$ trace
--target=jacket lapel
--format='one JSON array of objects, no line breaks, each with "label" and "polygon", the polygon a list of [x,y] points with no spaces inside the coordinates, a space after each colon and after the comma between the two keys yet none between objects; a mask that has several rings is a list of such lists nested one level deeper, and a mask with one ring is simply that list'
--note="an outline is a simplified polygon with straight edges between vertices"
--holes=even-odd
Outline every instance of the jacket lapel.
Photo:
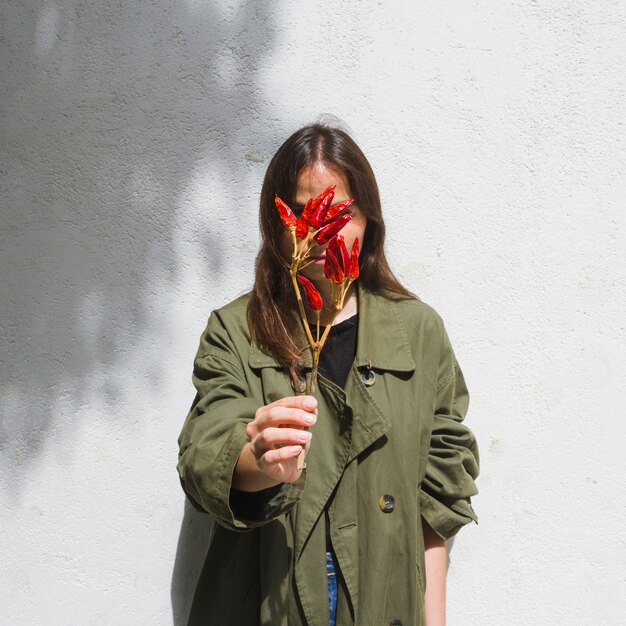
[{"label": "jacket lapel", "polygon": [[411,351],[405,326],[399,310],[401,303],[394,300],[375,295],[361,288],[359,292],[359,322],[355,362],[346,386],[346,391],[353,413],[352,443],[349,461],[355,458],[382,436],[393,426],[389,418],[374,400],[364,380],[372,376],[377,380],[385,371],[409,373],[415,371],[415,363]]},{"label": "jacket lapel", "polygon": [[404,321],[401,315],[400,309],[402,302],[395,299],[374,294],[364,289],[359,289],[359,323],[356,358],[355,363],[357,367],[366,367],[370,362],[375,369],[400,372],[412,372],[415,368],[415,363],[413,359]]}]

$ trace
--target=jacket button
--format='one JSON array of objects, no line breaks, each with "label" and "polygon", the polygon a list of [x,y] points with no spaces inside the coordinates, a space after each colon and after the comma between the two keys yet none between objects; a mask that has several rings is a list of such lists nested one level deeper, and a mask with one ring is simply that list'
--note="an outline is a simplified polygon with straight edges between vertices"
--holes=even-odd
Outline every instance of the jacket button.
[{"label": "jacket button", "polygon": [[375,371],[370,368],[365,369],[360,371],[360,376],[362,381],[364,385],[368,387],[373,386],[376,382],[376,375]]},{"label": "jacket button", "polygon": [[394,510],[395,506],[395,500],[393,496],[388,494],[384,494],[379,500],[379,506],[382,512],[386,513],[390,513]]},{"label": "jacket button", "polygon": [[389,626],[402,626],[403,622],[399,619],[394,619],[389,622]]}]

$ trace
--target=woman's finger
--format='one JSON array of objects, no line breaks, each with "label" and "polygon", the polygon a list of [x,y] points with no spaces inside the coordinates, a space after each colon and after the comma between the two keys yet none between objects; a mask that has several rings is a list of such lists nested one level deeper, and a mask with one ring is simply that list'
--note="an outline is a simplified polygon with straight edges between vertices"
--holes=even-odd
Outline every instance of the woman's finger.
[{"label": "woman's finger", "polygon": [[310,442],[312,436],[310,432],[296,429],[284,428],[269,428],[264,430],[251,440],[250,445],[253,456],[258,460],[268,451],[276,448],[276,446],[289,446],[298,445],[301,447]]},{"label": "woman's finger", "polygon": [[254,420],[259,431],[269,427],[285,424],[307,428],[313,426],[316,422],[317,416],[313,413],[297,408],[282,406],[268,406],[266,411],[258,413]]},{"label": "woman's finger", "polygon": [[266,414],[271,413],[277,408],[298,409],[307,412],[316,413],[317,407],[317,400],[312,396],[292,396],[290,397],[282,398],[267,405],[260,407],[255,414],[255,419],[260,419],[264,418]]},{"label": "woman's finger", "polygon": [[290,428],[267,428],[260,433],[257,439],[261,441],[262,448],[270,449],[280,444],[285,445],[303,445],[309,442],[312,436],[309,431]]},{"label": "woman's finger", "polygon": [[296,408],[300,408],[306,411],[314,411],[317,407],[317,399],[313,396],[303,395],[301,396],[296,396],[284,397],[265,406],[267,407],[282,406]]},{"label": "woman's finger", "polygon": [[302,446],[291,445],[276,449],[268,450],[258,462],[269,469],[278,464],[287,462],[298,457],[302,450]]}]

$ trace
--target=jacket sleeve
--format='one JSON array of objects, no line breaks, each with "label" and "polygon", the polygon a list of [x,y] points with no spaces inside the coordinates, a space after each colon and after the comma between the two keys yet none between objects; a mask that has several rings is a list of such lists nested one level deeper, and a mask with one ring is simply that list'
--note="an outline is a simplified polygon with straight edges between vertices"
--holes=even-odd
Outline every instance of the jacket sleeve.
[{"label": "jacket sleeve", "polygon": [[472,521],[478,522],[471,505],[470,498],[478,493],[474,480],[479,472],[479,455],[475,437],[463,423],[469,403],[469,394],[461,371],[455,357],[446,332],[442,325],[442,338],[436,395],[436,404],[428,458],[420,495],[420,505],[422,516],[441,538],[447,539],[456,534],[462,526]]},{"label": "jacket sleeve", "polygon": [[241,359],[216,313],[212,314],[196,355],[192,379],[197,392],[179,439],[179,459],[177,468],[183,489],[194,507],[211,515],[218,523],[232,530],[247,530],[271,521],[294,506],[301,496],[303,487],[303,478],[292,484],[283,484],[278,489],[265,490],[267,497],[247,519],[234,512],[230,501],[233,473],[240,453],[247,441],[246,424],[253,419],[257,409],[262,403],[262,399],[253,397],[249,389]]}]

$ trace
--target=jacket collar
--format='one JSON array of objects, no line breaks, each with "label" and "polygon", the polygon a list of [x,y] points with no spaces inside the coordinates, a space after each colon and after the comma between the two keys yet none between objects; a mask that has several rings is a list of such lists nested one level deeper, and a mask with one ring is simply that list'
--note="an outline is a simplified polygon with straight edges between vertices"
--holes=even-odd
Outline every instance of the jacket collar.
[{"label": "jacket collar", "polygon": [[[358,368],[370,366],[375,369],[382,370],[410,372],[416,368],[412,355],[404,321],[401,315],[399,302],[383,295],[375,294],[359,287],[357,282],[359,305],[359,322],[355,363]],[[256,344],[252,342],[249,358],[250,368],[259,369],[267,367],[281,368],[273,357],[263,352]],[[311,353],[307,350],[304,361],[306,367],[311,368]],[[302,332],[300,339],[304,341],[304,333]]]},{"label": "jacket collar", "polygon": [[357,346],[355,362],[357,367],[370,366],[374,369],[396,371],[413,371],[415,366],[404,322],[401,315],[399,302],[383,295],[375,294],[364,289],[359,289],[358,293],[359,301],[359,320]]}]

